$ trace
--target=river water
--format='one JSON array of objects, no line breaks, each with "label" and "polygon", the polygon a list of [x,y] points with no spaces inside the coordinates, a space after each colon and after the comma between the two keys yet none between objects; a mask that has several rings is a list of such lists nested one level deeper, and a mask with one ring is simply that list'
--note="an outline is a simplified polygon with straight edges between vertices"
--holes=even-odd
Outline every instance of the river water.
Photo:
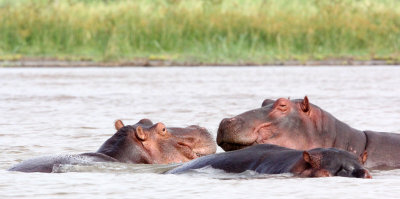
[{"label": "river water", "polygon": [[168,175],[158,174],[174,166],[161,165],[101,164],[89,167],[81,166],[60,168],[60,173],[23,173],[6,171],[10,166],[28,158],[52,154],[73,154],[96,151],[105,140],[115,132],[113,123],[117,119],[122,119],[125,124],[132,124],[143,118],[149,118],[156,122],[163,122],[168,126],[186,126],[195,124],[206,127],[215,136],[220,121],[226,117],[231,117],[247,110],[259,107],[265,98],[275,99],[280,97],[301,98],[307,95],[311,102],[328,111],[341,120],[360,130],[374,130],[400,133],[400,66],[354,67],[322,67],[207,67],[129,68],[4,68],[0,70],[0,198],[174,198],[178,197],[189,198],[333,198],[398,198],[400,194],[400,170],[380,171],[372,171],[373,179],[355,179],[338,177],[326,178],[295,178],[288,175],[261,175],[251,172],[231,174],[208,168],[181,175]]}]

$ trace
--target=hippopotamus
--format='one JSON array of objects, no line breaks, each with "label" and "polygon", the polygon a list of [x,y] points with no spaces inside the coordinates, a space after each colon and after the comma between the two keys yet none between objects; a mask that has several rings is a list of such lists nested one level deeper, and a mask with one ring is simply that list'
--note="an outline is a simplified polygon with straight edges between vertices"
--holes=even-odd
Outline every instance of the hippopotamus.
[{"label": "hippopotamus", "polygon": [[238,149],[249,146],[259,144],[274,144],[298,150],[308,150],[314,148],[329,148],[334,147],[352,152],[359,156],[364,152],[368,151],[369,157],[365,165],[368,168],[381,169],[400,168],[400,134],[382,132],[378,132],[367,130],[363,131],[355,129],[337,119],[332,115],[317,106],[310,103],[306,95],[303,99],[295,99],[293,100],[282,98],[275,100],[267,99],[263,101],[261,108],[248,111],[233,117],[223,119],[220,123],[217,136],[217,144],[227,151]]},{"label": "hippopotamus", "polygon": [[232,173],[240,173],[249,170],[264,174],[272,174],[291,173],[295,176],[302,177],[324,177],[337,176],[363,178],[371,178],[369,172],[361,165],[367,160],[367,153],[365,152],[358,158],[352,153],[335,148],[316,148],[311,150],[305,151],[291,149],[275,145],[266,144],[257,145],[234,151],[210,155],[193,160],[169,171],[166,173],[177,174],[187,172],[191,170],[211,166],[212,168],[219,169]]},{"label": "hippopotamus", "polygon": [[147,119],[143,119],[133,125],[124,125],[120,119],[115,122],[116,133],[102,144],[102,145],[95,153],[86,153],[71,155],[45,156],[26,160],[16,165],[9,169],[11,171],[34,172],[53,172],[53,167],[66,164],[77,165],[88,165],[98,162],[117,162],[139,164],[164,164],[185,162],[205,155],[216,153],[216,144],[210,133],[204,128],[194,125],[184,128],[168,128],[162,123],[153,124],[151,120]]}]

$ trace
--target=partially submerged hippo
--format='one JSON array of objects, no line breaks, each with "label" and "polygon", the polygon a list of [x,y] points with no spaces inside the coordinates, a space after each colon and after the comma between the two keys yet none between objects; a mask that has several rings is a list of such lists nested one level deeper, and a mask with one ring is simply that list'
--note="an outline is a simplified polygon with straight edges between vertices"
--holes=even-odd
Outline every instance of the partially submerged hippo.
[{"label": "partially submerged hippo", "polygon": [[166,128],[164,124],[160,123],[153,124],[149,119],[143,119],[134,125],[129,125],[125,126],[119,119],[115,123],[116,133],[110,138],[94,153],[87,153],[72,155],[48,156],[35,158],[24,161],[16,165],[9,169],[11,171],[34,172],[52,172],[53,167],[65,164],[79,165],[86,165],[95,162],[114,162],[152,164],[163,164],[183,162],[188,161],[201,156],[211,154],[216,152],[216,145],[210,133],[205,129],[198,126],[191,126],[184,128]]},{"label": "partially submerged hippo", "polygon": [[356,130],[344,123],[338,120],[332,115],[318,107],[309,103],[307,96],[303,99],[289,100],[290,99],[281,98],[275,101],[267,99],[263,102],[261,108],[248,111],[234,117],[223,119],[219,126],[217,138],[217,144],[227,151],[238,149],[248,146],[265,143],[278,145],[294,149],[303,150],[308,150],[314,148],[327,148],[334,147],[352,152],[359,156],[364,152],[368,151],[369,157],[365,165],[367,168],[400,168],[400,134]]},{"label": "partially submerged hippo", "polygon": [[318,148],[307,151],[303,151],[291,149],[269,144],[261,144],[255,146],[249,147],[239,150],[210,155],[193,160],[167,172],[172,174],[183,173],[191,170],[210,166],[216,169],[221,169],[227,172],[240,173],[248,170],[252,170],[260,173],[269,174],[292,173],[296,176],[303,177],[324,177],[337,176],[363,178],[371,178],[369,172],[361,165],[367,160],[367,152],[363,153],[361,157],[357,158],[353,153],[334,148]]}]

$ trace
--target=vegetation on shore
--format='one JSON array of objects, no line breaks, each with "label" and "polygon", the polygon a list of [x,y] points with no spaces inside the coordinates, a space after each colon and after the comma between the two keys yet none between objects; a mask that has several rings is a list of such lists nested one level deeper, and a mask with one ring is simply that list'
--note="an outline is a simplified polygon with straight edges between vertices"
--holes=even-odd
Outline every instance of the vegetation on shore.
[{"label": "vegetation on shore", "polygon": [[73,60],[122,61],[139,59],[160,60],[171,60],[179,62],[214,63],[260,63],[279,60],[312,60],[343,59],[400,61],[400,2],[395,0],[331,0],[327,1],[315,0],[181,0],[70,0],[66,1],[56,0],[0,0],[0,60],[9,60],[27,57],[40,58],[52,58]]}]

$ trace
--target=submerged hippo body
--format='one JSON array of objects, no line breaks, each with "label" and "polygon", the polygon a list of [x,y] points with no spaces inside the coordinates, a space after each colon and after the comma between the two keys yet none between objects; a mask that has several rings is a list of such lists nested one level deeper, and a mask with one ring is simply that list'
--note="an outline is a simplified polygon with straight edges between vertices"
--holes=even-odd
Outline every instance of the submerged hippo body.
[{"label": "submerged hippo body", "polygon": [[94,153],[87,153],[72,155],[47,156],[30,159],[22,162],[9,169],[11,171],[34,172],[53,172],[53,167],[65,164],[78,165],[86,165],[98,162],[115,162],[130,163],[153,164],[163,164],[185,162],[204,155],[215,153],[216,149],[216,145],[210,133],[205,129],[198,126],[191,126],[184,128],[166,128],[164,124],[160,123],[153,124],[149,119],[143,119],[134,125],[129,125],[125,126],[120,120],[116,121],[115,126],[117,132],[110,138]]},{"label": "submerged hippo body", "polygon": [[296,176],[305,177],[321,177],[338,176],[364,178],[371,178],[369,172],[363,168],[362,163],[368,158],[365,152],[362,157],[358,159],[354,154],[334,148],[319,148],[308,151],[301,151],[268,144],[261,144],[234,151],[210,155],[196,159],[186,163],[181,166],[167,172],[174,174],[183,173],[191,170],[210,166],[216,169],[221,169],[227,172],[236,173],[240,173],[248,170],[252,170],[260,173],[269,174],[292,173]]},{"label": "submerged hippo body", "polygon": [[221,121],[218,131],[217,140],[218,145],[227,151],[242,148],[248,146],[265,143],[278,145],[299,150],[308,150],[314,148],[327,148],[334,147],[352,152],[359,156],[364,152],[368,150],[369,157],[365,165],[367,168],[400,168],[400,134],[366,131],[357,130],[338,120],[332,115],[318,107],[309,103],[308,98],[292,100],[282,98],[276,100],[264,100],[261,108],[245,112],[232,118],[227,118]]},{"label": "submerged hippo body", "polygon": [[26,160],[20,163],[15,165],[8,170],[12,171],[33,172],[42,172],[49,173],[54,171],[54,168],[58,167],[61,165],[91,165],[95,163],[104,162],[119,162],[118,160],[106,155],[99,153],[85,153],[81,154],[65,155],[60,155],[46,156],[38,157]]}]

